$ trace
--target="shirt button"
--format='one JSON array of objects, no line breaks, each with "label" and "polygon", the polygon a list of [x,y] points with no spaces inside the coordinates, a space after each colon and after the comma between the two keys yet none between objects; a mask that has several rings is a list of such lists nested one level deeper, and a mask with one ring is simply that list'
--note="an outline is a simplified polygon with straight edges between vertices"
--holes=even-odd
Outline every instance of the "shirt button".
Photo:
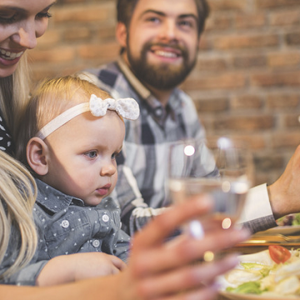
[{"label": "shirt button", "polygon": [[61,224],[62,227],[64,228],[68,228],[69,226],[69,221],[67,220],[63,220]]},{"label": "shirt button", "polygon": [[108,215],[104,215],[103,214],[102,219],[104,222],[108,222],[109,220],[109,216]]},{"label": "shirt button", "polygon": [[155,115],[158,117],[162,116],[162,112],[163,113],[161,108],[156,108],[155,111]]},{"label": "shirt button", "polygon": [[93,247],[98,248],[100,245],[100,241],[98,240],[94,240],[92,243]]}]

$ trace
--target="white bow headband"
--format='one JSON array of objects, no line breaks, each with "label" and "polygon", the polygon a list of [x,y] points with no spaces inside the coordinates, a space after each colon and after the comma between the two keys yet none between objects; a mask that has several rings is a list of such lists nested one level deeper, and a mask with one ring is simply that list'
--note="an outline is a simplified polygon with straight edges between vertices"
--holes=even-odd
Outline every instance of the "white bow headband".
[{"label": "white bow headband", "polygon": [[101,117],[105,115],[107,111],[107,109],[116,111],[118,115],[119,115],[126,119],[135,120],[139,117],[139,106],[137,102],[132,98],[128,98],[116,99],[108,98],[104,100],[92,94],[89,102],[82,103],[75,106],[67,110],[52,120],[41,129],[36,135],[38,138],[44,139],[53,132],[66,123],[75,117],[85,112],[90,111],[96,117]]}]

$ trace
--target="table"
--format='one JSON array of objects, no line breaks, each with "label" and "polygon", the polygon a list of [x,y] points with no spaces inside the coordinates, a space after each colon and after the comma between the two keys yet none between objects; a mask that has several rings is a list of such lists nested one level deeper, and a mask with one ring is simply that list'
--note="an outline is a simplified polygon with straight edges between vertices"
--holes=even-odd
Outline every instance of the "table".
[{"label": "table", "polygon": [[[290,250],[291,249],[295,249],[300,248],[300,235],[285,236],[278,234],[268,235],[254,235],[248,240],[243,243],[239,244],[232,248],[226,250],[221,253],[225,254],[235,252],[242,254],[249,254],[254,253],[268,249],[269,245],[280,245],[285,247]],[[217,295],[214,300],[228,300],[228,298],[221,295]]]}]

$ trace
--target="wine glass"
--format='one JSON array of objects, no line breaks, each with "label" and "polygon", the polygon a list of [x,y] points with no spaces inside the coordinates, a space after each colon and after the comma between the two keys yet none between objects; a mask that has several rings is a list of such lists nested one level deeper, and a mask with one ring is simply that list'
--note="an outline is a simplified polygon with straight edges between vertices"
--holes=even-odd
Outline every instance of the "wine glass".
[{"label": "wine glass", "polygon": [[252,156],[247,146],[242,140],[234,139],[223,136],[213,138],[184,140],[176,142],[170,145],[168,156],[168,174],[167,187],[169,194],[169,201],[172,203],[179,203],[187,200],[193,196],[204,194],[211,194],[214,205],[212,211],[206,215],[183,225],[183,232],[195,238],[202,238],[207,231],[219,226],[226,230],[231,227],[239,217],[243,208],[247,193],[252,183],[253,167]]}]

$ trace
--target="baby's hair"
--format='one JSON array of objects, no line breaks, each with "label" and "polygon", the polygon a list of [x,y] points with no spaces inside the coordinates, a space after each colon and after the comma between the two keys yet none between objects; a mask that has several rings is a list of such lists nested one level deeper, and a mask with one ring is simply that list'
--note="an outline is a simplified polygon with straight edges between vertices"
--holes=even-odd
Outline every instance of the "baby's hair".
[{"label": "baby's hair", "polygon": [[[0,274],[0,280],[5,279],[30,262],[35,252],[37,245],[37,234],[32,215],[32,211],[36,196],[36,185],[32,176],[24,166],[2,151],[0,151],[0,237],[0,264],[7,259],[12,259],[12,257],[5,258],[5,254],[9,251],[13,256],[16,250],[18,253],[13,264],[4,272]],[[9,249],[9,245],[14,245],[16,248]],[[18,234],[12,230],[13,225],[16,229]],[[9,243],[10,239],[15,241],[11,244]]]},{"label": "baby's hair", "polygon": [[92,94],[94,94],[98,97],[105,99],[111,97],[108,93],[102,90],[89,81],[81,79],[79,76],[66,76],[62,77],[46,80],[39,84],[37,88],[33,92],[30,101],[21,120],[18,132],[16,156],[21,162],[28,166],[26,158],[26,147],[29,140],[36,135],[39,130],[53,119],[68,109],[78,104],[88,102]]}]

